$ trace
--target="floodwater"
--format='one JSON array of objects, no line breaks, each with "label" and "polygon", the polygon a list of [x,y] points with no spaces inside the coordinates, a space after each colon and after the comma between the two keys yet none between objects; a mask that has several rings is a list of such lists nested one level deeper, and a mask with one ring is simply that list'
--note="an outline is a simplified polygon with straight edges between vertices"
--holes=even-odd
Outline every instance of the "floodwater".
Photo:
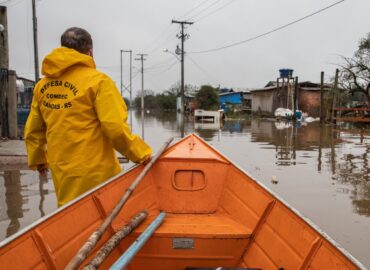
[{"label": "floodwater", "polygon": [[[370,172],[370,130],[346,126],[321,125],[316,122],[300,126],[268,120],[249,119],[227,121],[221,126],[204,123],[200,124],[187,120],[183,130],[185,134],[195,132],[249,173],[297,210],[316,224],[332,238],[370,269],[370,182],[369,178]],[[45,215],[50,213],[56,209],[56,201],[51,178],[40,180],[37,174],[24,168],[13,170],[0,171],[0,240],[11,235]],[[136,134],[143,135],[156,152],[171,135],[178,139],[181,135],[181,126],[175,113],[156,115],[146,112],[143,128],[140,114],[132,113],[133,130]],[[125,163],[124,167],[133,166]]]}]

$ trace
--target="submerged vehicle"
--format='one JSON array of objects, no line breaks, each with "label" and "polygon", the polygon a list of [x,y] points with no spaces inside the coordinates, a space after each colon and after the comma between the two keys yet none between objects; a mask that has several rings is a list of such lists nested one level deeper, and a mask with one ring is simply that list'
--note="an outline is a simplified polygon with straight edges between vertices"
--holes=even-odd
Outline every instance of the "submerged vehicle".
[{"label": "submerged vehicle", "polygon": [[[127,269],[133,270],[152,269],[176,270],[185,269],[217,269],[221,267],[236,269],[342,269],[367,269],[363,265],[313,224],[256,180],[196,135],[191,134],[169,147],[153,166],[140,183],[100,241],[95,251],[138,212],[144,209],[148,209],[149,215],[133,232],[123,239],[103,263],[100,269],[106,269],[111,267],[157,216],[161,211],[166,213],[163,223],[159,226],[129,264]],[[89,236],[102,222],[131,184],[143,169],[145,165],[138,165],[120,174],[64,206],[48,216],[40,220],[0,243],[0,269],[63,269],[86,241]],[[83,266],[91,259],[91,255],[84,262]]]}]

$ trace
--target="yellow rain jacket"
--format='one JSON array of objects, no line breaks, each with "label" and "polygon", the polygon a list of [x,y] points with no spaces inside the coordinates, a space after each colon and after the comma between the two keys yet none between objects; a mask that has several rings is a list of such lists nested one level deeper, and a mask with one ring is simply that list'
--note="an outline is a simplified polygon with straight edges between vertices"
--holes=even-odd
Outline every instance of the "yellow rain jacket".
[{"label": "yellow rain jacket", "polygon": [[139,137],[132,134],[126,123],[127,117],[127,108],[114,83],[108,76],[96,70],[93,58],[69,48],[62,47],[54,50],[44,59],[42,66],[42,73],[45,77],[38,82],[34,90],[32,106],[25,128],[25,139],[28,155],[28,164],[31,169],[36,169],[37,165],[44,164],[50,167],[57,197],[59,206],[64,204],[120,172],[121,168],[115,154],[115,149],[133,161],[139,163],[147,159],[152,153],[151,148]]}]

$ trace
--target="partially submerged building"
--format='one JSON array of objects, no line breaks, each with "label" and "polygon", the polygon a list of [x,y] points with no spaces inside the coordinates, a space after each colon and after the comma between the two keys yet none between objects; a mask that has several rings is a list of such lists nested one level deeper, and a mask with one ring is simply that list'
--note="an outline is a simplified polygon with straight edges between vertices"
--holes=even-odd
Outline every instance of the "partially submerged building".
[{"label": "partially submerged building", "polygon": [[222,109],[224,109],[226,112],[231,109],[237,111],[250,111],[252,106],[252,96],[249,90],[244,90],[246,91],[235,91],[221,92],[219,95],[219,103]]},{"label": "partially submerged building", "polygon": [[[276,109],[279,108],[287,108],[293,110],[296,108],[304,112],[308,113],[309,116],[316,117],[320,117],[321,93],[321,88],[320,84],[306,81],[298,83],[296,88],[294,81],[293,83],[287,83],[280,85],[277,82],[271,81],[263,88],[257,89],[253,89],[250,91],[252,96],[252,113],[264,116],[273,116]],[[324,84],[324,96],[331,87],[331,85]]]}]

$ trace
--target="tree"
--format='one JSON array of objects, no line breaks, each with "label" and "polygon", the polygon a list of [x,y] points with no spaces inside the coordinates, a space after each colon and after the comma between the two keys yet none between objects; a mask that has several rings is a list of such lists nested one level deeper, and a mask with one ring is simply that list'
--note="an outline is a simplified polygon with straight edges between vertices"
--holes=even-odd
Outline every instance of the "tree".
[{"label": "tree", "polygon": [[358,48],[353,57],[341,57],[345,61],[341,66],[339,81],[341,88],[346,90],[352,95],[358,92],[362,93],[365,97],[368,103],[370,100],[370,33],[368,33],[366,37],[360,40]]},{"label": "tree", "polygon": [[218,93],[216,89],[209,85],[203,85],[197,93],[195,97],[200,109],[209,110],[217,110],[218,108],[219,103],[218,98]]},{"label": "tree", "polygon": [[[154,91],[150,90],[144,90],[144,105],[145,109],[152,109],[157,107]],[[140,109],[141,107],[141,91],[140,91],[135,98],[133,103],[137,109]]]},{"label": "tree", "polygon": [[158,109],[165,110],[175,110],[176,108],[176,96],[172,94],[166,93],[160,93],[162,94],[157,94],[156,97],[158,108]]},{"label": "tree", "polygon": [[[189,84],[185,84],[184,88],[184,92],[185,96],[195,96],[196,92],[198,91],[198,87],[194,85]],[[181,92],[181,82],[179,81],[176,83],[172,84],[168,91],[169,92],[173,93],[175,95],[179,96]]]}]

